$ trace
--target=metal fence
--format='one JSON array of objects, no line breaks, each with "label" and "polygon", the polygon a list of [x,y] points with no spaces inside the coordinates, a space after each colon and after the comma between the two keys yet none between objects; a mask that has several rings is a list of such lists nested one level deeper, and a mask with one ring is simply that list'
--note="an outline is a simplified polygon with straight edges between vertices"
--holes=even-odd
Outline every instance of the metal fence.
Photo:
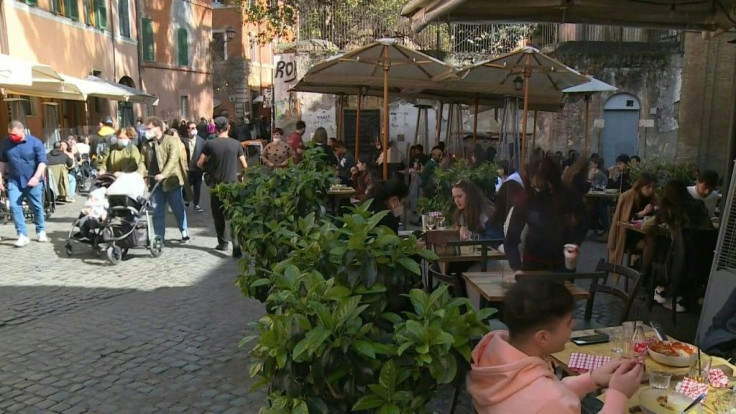
[{"label": "metal fence", "polygon": [[642,52],[677,52],[681,50],[681,31],[582,24],[502,24],[440,23],[430,25],[419,33],[412,32],[408,20],[400,16],[400,7],[394,5],[382,6],[384,2],[367,2],[356,5],[350,2],[326,2],[322,0],[304,0],[300,2],[297,40],[321,39],[333,42],[340,50],[348,50],[368,44],[378,38],[388,36],[397,38],[403,45],[432,54],[441,58],[448,54],[456,55],[461,60],[476,60],[497,56],[512,51],[529,43],[547,52],[554,51],[561,47],[579,49],[579,53]]}]

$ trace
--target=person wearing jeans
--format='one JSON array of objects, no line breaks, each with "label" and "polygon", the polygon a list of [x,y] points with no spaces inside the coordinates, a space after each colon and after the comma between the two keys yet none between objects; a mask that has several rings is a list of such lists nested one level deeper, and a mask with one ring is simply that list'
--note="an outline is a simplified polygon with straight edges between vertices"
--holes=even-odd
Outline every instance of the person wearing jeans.
[{"label": "person wearing jeans", "polygon": [[187,243],[191,240],[187,230],[187,220],[182,191],[187,179],[182,144],[179,138],[173,135],[164,135],[164,123],[160,118],[152,117],[146,121],[146,140],[141,149],[142,154],[138,172],[145,177],[149,177],[149,184],[153,188],[151,184],[151,177],[158,184],[152,192],[154,232],[164,241],[165,231],[166,205],[170,207],[177,221],[181,235],[181,243]]},{"label": "person wearing jeans", "polygon": [[48,240],[45,230],[45,222],[43,200],[44,185],[42,180],[46,171],[47,161],[45,148],[39,139],[25,133],[25,126],[19,121],[15,120],[8,123],[9,138],[0,142],[0,191],[4,190],[3,175],[7,175],[8,181],[7,193],[11,204],[10,208],[18,238],[15,244],[16,247],[23,247],[30,243],[27,231],[23,209],[23,200],[27,199],[33,214],[37,237],[39,242],[47,242]]},{"label": "person wearing jeans", "polygon": [[196,166],[206,142],[205,139],[198,134],[198,128],[196,123],[190,122],[188,125],[188,137],[181,137],[182,142],[186,151],[188,172],[188,184],[192,188],[193,197],[194,211],[201,212],[200,201],[201,188],[203,177],[203,170]]}]

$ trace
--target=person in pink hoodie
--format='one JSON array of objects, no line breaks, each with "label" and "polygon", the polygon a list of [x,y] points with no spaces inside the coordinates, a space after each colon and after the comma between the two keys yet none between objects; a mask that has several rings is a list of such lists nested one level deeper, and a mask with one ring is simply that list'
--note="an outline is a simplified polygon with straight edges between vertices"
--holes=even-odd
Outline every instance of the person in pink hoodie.
[{"label": "person in pink hoodie", "polygon": [[644,370],[642,363],[632,359],[626,360],[616,359],[589,373],[560,380],[555,375],[548,361],[549,355],[563,350],[570,337],[573,323],[574,299],[565,285],[551,281],[525,280],[516,283],[506,294],[504,309],[504,320],[510,331],[494,331],[486,335],[472,352],[471,370],[468,375],[467,387],[475,408],[479,414],[504,414],[508,413],[543,414],[581,414],[581,399],[597,389],[608,387],[605,404],[600,413],[609,414],[621,414],[625,412],[627,400],[639,389]]}]

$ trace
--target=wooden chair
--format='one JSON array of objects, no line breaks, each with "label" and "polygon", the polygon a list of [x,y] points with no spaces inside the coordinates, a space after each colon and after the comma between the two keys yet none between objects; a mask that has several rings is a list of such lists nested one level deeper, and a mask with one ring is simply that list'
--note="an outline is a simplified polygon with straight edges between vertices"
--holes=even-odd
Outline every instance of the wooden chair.
[{"label": "wooden chair", "polygon": [[458,239],[459,235],[459,230],[429,230],[425,232],[427,248],[433,251],[439,256],[449,256],[457,254],[457,248],[448,245],[448,240]]},{"label": "wooden chair", "polygon": [[[624,306],[618,322],[619,324],[629,319],[629,314],[641,284],[642,280],[640,273],[633,269],[627,267],[606,262],[603,258],[598,263],[596,267],[596,272],[604,272],[606,275],[602,284],[597,279],[591,281],[590,293],[590,297],[586,305],[585,316],[585,322],[590,321],[595,297],[596,293],[602,293],[614,296],[622,300],[624,304]],[[608,274],[615,274],[625,278],[624,289],[613,286],[607,284]],[[627,288],[631,285],[631,289]]]},{"label": "wooden chair", "polygon": [[463,281],[459,275],[455,274],[446,274],[442,271],[441,264],[436,261],[429,264],[428,269],[428,279],[427,290],[430,291],[434,290],[434,279],[449,286],[451,294],[455,297],[467,297],[467,293],[464,281]]}]

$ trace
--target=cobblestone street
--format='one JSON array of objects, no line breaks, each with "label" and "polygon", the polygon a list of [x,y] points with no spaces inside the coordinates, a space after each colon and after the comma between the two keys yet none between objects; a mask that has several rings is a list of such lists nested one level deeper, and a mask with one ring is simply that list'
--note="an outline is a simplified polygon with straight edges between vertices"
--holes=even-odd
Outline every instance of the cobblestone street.
[{"label": "cobblestone street", "polygon": [[[237,348],[238,341],[247,334],[247,323],[257,319],[264,311],[260,303],[245,299],[233,284],[238,262],[228,256],[218,254],[212,249],[216,243],[209,213],[191,213],[189,217],[192,241],[189,245],[170,244],[160,258],[152,258],[146,250],[131,251],[131,258],[114,267],[94,254],[89,246],[76,244],[73,257],[67,257],[63,247],[69,227],[82,204],[81,196],[75,205],[62,205],[47,223],[50,244],[33,243],[22,249],[12,247],[15,237],[12,223],[0,225],[0,345],[0,413],[84,413],[153,413],[176,412],[255,413],[265,399],[263,391],[250,392],[247,352]],[[168,227],[168,236],[178,238],[176,227]]]}]

